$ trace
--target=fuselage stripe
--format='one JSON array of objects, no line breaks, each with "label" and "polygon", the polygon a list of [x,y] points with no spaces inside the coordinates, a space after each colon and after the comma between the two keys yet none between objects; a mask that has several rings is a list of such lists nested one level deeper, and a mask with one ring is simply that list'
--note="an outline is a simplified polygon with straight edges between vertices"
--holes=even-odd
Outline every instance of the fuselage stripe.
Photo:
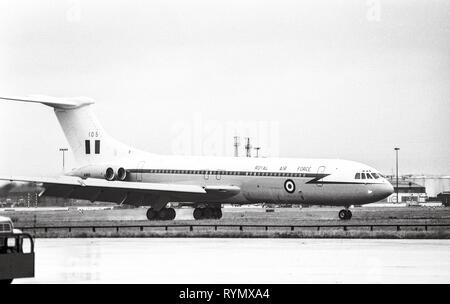
[{"label": "fuselage stripe", "polygon": [[165,169],[128,169],[127,171],[130,173],[138,173],[161,174],[183,174],[206,175],[219,175],[242,176],[246,176],[279,177],[303,177],[308,178],[321,179],[329,175],[329,174],[300,173],[282,172],[251,171],[236,171],[214,170],[187,170]]},{"label": "fuselage stripe", "polygon": [[331,174],[317,173],[303,173],[281,172],[253,171],[236,171],[214,170],[188,170],[166,169],[129,169],[126,171],[130,173],[163,174],[172,174],[195,175],[212,176],[217,175],[238,176],[244,176],[267,177],[282,177],[286,178],[290,177],[305,178],[311,178],[313,179],[305,183],[310,184],[326,184],[330,185],[332,184],[336,185],[340,184],[343,185],[360,184],[365,185],[372,184],[376,184],[378,183],[373,183],[361,181],[350,182],[332,181],[323,181],[322,179],[330,175]]}]

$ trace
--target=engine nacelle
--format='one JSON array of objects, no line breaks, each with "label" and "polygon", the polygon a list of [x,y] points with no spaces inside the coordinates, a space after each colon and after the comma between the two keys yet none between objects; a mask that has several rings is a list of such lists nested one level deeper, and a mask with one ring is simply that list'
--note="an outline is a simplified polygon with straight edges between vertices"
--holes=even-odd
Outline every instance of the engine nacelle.
[{"label": "engine nacelle", "polygon": [[103,178],[109,181],[117,180],[125,180],[127,176],[127,173],[125,169],[121,167],[122,168],[117,169],[113,166],[103,165],[89,165],[74,170],[68,175],[77,176],[83,178]]},{"label": "engine nacelle", "polygon": [[122,167],[120,167],[117,172],[117,179],[121,181],[125,181],[127,179],[127,175],[128,175],[126,170]]},{"label": "engine nacelle", "polygon": [[108,167],[105,172],[104,176],[106,180],[111,181],[115,179],[116,175],[113,168],[109,167]]}]

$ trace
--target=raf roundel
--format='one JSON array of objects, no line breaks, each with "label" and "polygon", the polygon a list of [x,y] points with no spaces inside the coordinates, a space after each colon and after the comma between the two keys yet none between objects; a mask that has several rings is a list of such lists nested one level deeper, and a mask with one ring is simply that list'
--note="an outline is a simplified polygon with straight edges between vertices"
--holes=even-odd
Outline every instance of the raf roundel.
[{"label": "raf roundel", "polygon": [[284,186],[285,190],[289,193],[294,193],[295,191],[295,183],[291,180],[290,179],[285,181]]}]

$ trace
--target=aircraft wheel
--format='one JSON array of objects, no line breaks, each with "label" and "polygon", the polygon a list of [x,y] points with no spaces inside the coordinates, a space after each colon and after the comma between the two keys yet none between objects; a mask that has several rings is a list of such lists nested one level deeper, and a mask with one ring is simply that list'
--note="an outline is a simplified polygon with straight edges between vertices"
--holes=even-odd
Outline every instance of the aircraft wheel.
[{"label": "aircraft wheel", "polygon": [[203,210],[200,208],[195,208],[193,214],[195,220],[200,220],[204,218],[203,215]]},{"label": "aircraft wheel", "polygon": [[221,219],[222,217],[222,213],[221,208],[214,208],[213,217],[215,219]]},{"label": "aircraft wheel", "polygon": [[204,218],[207,219],[212,219],[214,215],[214,210],[211,208],[205,208],[203,211]]},{"label": "aircraft wheel", "polygon": [[339,218],[339,219],[344,220],[346,220],[348,216],[347,214],[347,210],[345,209],[341,210],[340,210],[338,214]]},{"label": "aircraft wheel", "polygon": [[345,210],[347,211],[347,215],[346,219],[349,220],[352,218],[352,212],[349,210]]},{"label": "aircraft wheel", "polygon": [[158,213],[158,218],[161,220],[169,220],[170,212],[168,208],[165,208],[161,209]]},{"label": "aircraft wheel", "polygon": [[156,219],[158,216],[158,212],[152,208],[149,208],[147,211],[147,219],[151,221]]},{"label": "aircraft wheel", "polygon": [[167,209],[168,213],[168,220],[174,220],[176,216],[176,212],[174,208],[169,208]]}]

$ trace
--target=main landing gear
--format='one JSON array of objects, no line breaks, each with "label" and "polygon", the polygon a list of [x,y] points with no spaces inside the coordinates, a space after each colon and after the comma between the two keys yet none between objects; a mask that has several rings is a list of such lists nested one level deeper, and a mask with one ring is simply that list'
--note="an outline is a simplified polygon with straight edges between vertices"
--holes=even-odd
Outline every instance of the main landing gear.
[{"label": "main landing gear", "polygon": [[159,220],[174,220],[176,215],[176,212],[174,208],[164,208],[158,211],[152,208],[149,208],[147,211],[147,216],[148,220],[152,221]]},{"label": "main landing gear", "polygon": [[344,220],[350,220],[352,216],[352,212],[348,209],[342,209],[344,210],[340,210],[338,214],[339,218],[339,219]]},{"label": "main landing gear", "polygon": [[222,213],[221,208],[217,208],[206,207],[202,208],[195,208],[193,214],[195,220],[208,219],[218,219],[222,218]]}]

